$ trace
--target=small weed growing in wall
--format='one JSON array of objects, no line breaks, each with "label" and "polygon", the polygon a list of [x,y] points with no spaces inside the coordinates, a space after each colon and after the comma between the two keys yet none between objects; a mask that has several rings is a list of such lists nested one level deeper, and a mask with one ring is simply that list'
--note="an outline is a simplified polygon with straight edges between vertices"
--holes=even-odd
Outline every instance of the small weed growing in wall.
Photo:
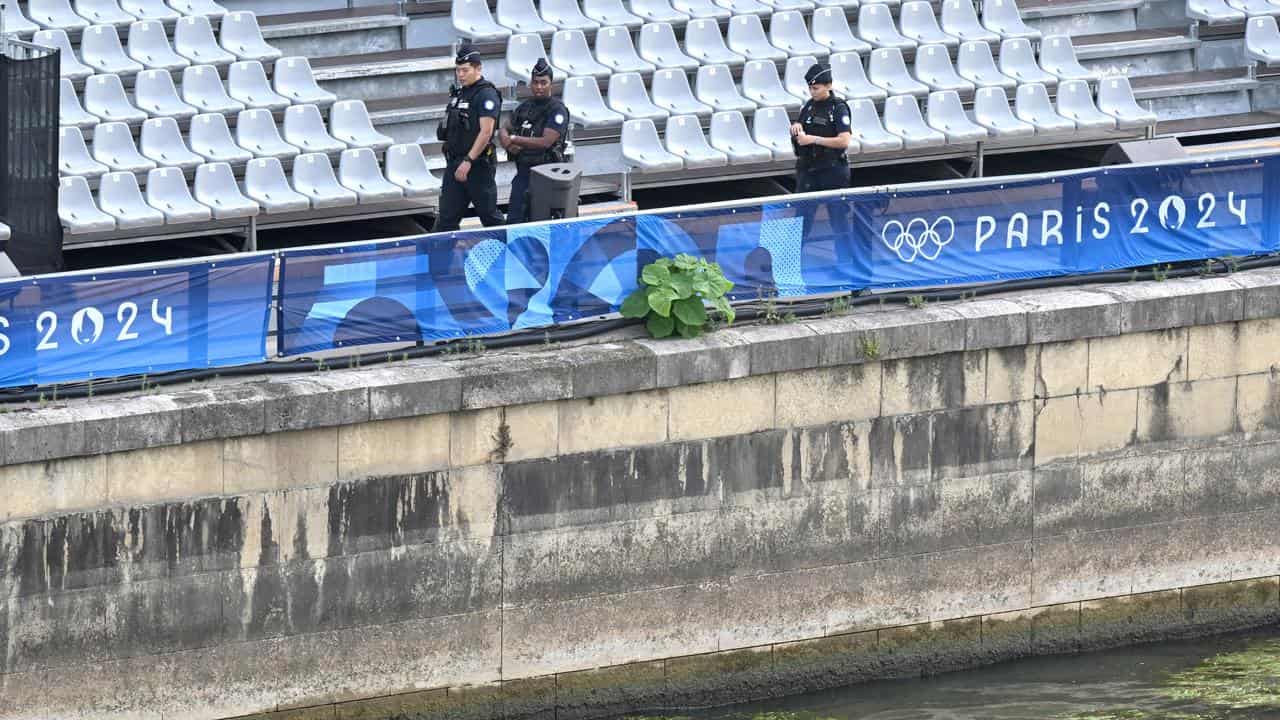
[{"label": "small weed growing in wall", "polygon": [[862,354],[866,359],[873,360],[877,359],[880,355],[881,350],[878,339],[865,335],[860,338],[860,347]]},{"label": "small weed growing in wall", "polygon": [[654,339],[677,335],[688,338],[696,337],[704,332],[709,321],[706,304],[710,304],[723,318],[727,325],[733,322],[736,314],[724,295],[735,286],[725,278],[719,265],[681,253],[674,258],[660,258],[642,269],[640,287],[623,302],[620,312],[624,318],[645,318],[647,331]]},{"label": "small weed growing in wall", "polygon": [[910,308],[917,309],[923,308],[926,304],[926,301],[923,295],[913,295],[908,297],[908,304]]}]

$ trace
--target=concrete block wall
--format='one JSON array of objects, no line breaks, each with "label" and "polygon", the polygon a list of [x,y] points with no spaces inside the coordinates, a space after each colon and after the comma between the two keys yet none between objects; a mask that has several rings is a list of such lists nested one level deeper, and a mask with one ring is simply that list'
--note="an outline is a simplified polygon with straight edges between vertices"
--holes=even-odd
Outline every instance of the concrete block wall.
[{"label": "concrete block wall", "polygon": [[915,309],[860,311],[788,324],[727,329],[688,342],[636,340],[422,361],[141,396],[48,404],[0,417],[0,718],[114,718],[595,717],[643,709],[726,702],[871,678],[944,670],[1007,658],[1248,626],[1280,618],[1280,408],[1274,364],[1280,356],[1280,271],[1256,270],[1231,276],[1030,293]]}]

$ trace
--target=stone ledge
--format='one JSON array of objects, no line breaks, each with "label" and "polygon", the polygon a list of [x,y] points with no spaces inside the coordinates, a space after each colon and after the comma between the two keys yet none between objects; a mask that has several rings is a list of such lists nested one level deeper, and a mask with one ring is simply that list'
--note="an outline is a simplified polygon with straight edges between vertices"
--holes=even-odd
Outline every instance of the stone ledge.
[{"label": "stone ledge", "polygon": [[41,407],[26,407],[0,415],[0,464],[9,465],[283,431],[336,426],[430,414],[627,393],[805,369],[956,352],[1112,336],[1128,333],[1280,316],[1280,269],[1268,268],[1215,277],[1006,294],[974,301],[932,305],[921,308],[869,308],[782,325],[738,326],[692,340],[611,340],[602,344],[546,348],[539,346],[466,358],[408,360],[367,368],[219,382],[215,385],[156,394],[77,400]]}]

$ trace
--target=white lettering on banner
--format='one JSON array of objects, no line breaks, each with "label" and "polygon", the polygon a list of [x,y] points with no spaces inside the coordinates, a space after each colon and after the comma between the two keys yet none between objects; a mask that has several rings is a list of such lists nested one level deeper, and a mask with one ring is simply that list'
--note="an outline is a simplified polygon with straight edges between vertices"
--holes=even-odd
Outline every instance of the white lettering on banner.
[{"label": "white lettering on banner", "polygon": [[[1040,211],[1038,219],[1024,212],[1013,212],[1005,221],[989,214],[974,218],[973,252],[982,252],[989,242],[1003,240],[1004,249],[1027,248],[1031,237],[1032,223],[1039,222],[1040,247],[1052,243],[1063,245],[1069,232],[1076,243],[1083,243],[1086,231],[1093,240],[1105,240],[1112,231],[1112,204],[1103,200],[1092,206],[1076,206],[1073,219],[1054,209]],[[883,223],[881,234],[882,242],[904,262],[911,263],[919,259],[934,261],[955,236],[956,224],[951,216],[941,215],[933,219],[918,217],[905,221],[894,219]],[[1231,190],[1222,204],[1213,193],[1206,192],[1195,197],[1197,216],[1195,229],[1207,229],[1234,224],[1216,208],[1225,203],[1228,215],[1240,226],[1247,225],[1247,201]],[[1179,230],[1188,224],[1188,200],[1177,194],[1162,197],[1156,205],[1156,219],[1165,230]],[[1139,197],[1128,203],[1129,235],[1142,235],[1150,232],[1152,201]],[[1063,229],[1069,217],[1074,227]]]},{"label": "white lettering on banner", "polygon": [[[103,312],[96,307],[86,306],[75,311],[71,317],[69,337],[77,346],[95,345],[103,336],[107,320]],[[39,351],[57,350],[60,346],[56,336],[59,324],[59,317],[54,311],[44,310],[37,316],[35,326],[40,337],[35,349]],[[125,300],[116,309],[115,315],[119,330],[113,342],[125,342],[138,339],[140,334],[133,328],[139,312],[137,303]],[[152,323],[163,330],[165,336],[173,334],[172,306],[164,306],[162,313],[158,299],[151,299],[150,314]],[[7,354],[12,346],[8,332],[0,332],[0,356]],[[11,327],[10,319],[0,315],[0,329],[7,329]]]}]

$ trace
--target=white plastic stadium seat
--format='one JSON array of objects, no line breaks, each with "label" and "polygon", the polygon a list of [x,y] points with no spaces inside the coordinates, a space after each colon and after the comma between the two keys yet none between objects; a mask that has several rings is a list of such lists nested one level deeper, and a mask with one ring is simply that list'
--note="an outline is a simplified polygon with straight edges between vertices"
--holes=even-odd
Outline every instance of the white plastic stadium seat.
[{"label": "white plastic stadium seat", "polygon": [[826,7],[815,10],[811,20],[813,40],[825,46],[833,53],[846,52],[869,53],[872,48],[870,44],[854,36],[843,8]]},{"label": "white plastic stadium seat", "polygon": [[789,56],[808,55],[824,57],[830,54],[831,50],[829,46],[817,42],[811,37],[803,15],[797,11],[784,11],[773,14],[770,23],[769,40],[772,45],[786,51]]},{"label": "white plastic stadium seat", "polygon": [[1046,36],[1041,42],[1040,53],[1040,65],[1046,71],[1056,76],[1061,80],[1098,80],[1098,74],[1083,67],[1078,61],[1069,36],[1062,35]]},{"label": "white plastic stadium seat", "polygon": [[[808,71],[816,62],[816,58],[809,56],[791,57],[784,66],[783,84],[788,93],[796,97],[803,102],[811,98],[805,76]],[[832,59],[833,65],[835,61],[834,55]]]},{"label": "white plastic stadium seat", "polygon": [[137,18],[122,10],[117,0],[74,0],[73,7],[77,15],[96,25],[109,25],[126,24],[134,22]]},{"label": "white plastic stadium seat", "polygon": [[295,191],[289,184],[279,160],[275,158],[260,158],[249,161],[245,169],[244,182],[245,195],[260,204],[263,210],[269,214],[305,211],[310,209],[311,203],[307,197]]},{"label": "white plastic stadium seat", "polygon": [[1006,39],[1015,38],[1025,38],[1031,40],[1038,40],[1041,36],[1040,32],[1026,25],[1021,18],[1020,12],[1013,0],[987,0],[983,3],[982,16],[982,26]]},{"label": "white plastic stadium seat", "polygon": [[95,129],[92,147],[92,155],[95,160],[106,165],[114,171],[127,172],[139,172],[149,170],[157,166],[155,162],[140,154],[134,142],[131,131],[125,123],[117,122],[100,123]]},{"label": "white plastic stadium seat", "polygon": [[285,159],[297,156],[300,152],[299,148],[283,140],[275,124],[271,111],[263,109],[249,109],[240,112],[237,117],[235,136],[236,144],[252,153],[257,157],[275,157]]},{"label": "white plastic stadium seat", "polygon": [[162,0],[120,0],[121,9],[141,20],[164,22],[174,22],[180,17],[179,13],[169,6]]},{"label": "white plastic stadium seat", "polygon": [[32,21],[44,28],[70,30],[87,28],[91,23],[75,13],[68,0],[28,0],[27,7],[27,14]]},{"label": "white plastic stadium seat", "polygon": [[119,76],[112,74],[93,75],[86,81],[83,99],[86,111],[104,120],[125,123],[139,123],[146,119],[147,114],[133,105],[129,100]]},{"label": "white plastic stadium seat", "polygon": [[861,3],[857,0],[815,0],[815,5],[820,8],[825,7],[829,7],[845,9],[856,9]]},{"label": "white plastic stadium seat", "polygon": [[988,131],[968,118],[965,112],[958,93],[952,90],[932,92],[927,99],[926,119],[929,126],[945,135],[948,143],[953,145],[979,142],[988,138]]},{"label": "white plastic stadium seat", "polygon": [[87,112],[82,107],[77,93],[71,80],[67,78],[61,78],[59,88],[59,125],[64,126],[73,126],[83,129],[91,128],[101,121],[98,117]]},{"label": "white plastic stadium seat", "polygon": [[941,29],[933,12],[931,3],[926,0],[913,0],[902,3],[900,11],[900,22],[902,35],[922,45],[931,44],[938,44],[953,48],[958,46],[959,40]]},{"label": "white plastic stadium seat", "polygon": [[135,229],[163,225],[165,220],[164,214],[146,203],[141,193],[134,172],[113,172],[103,176],[99,185],[98,201],[102,211],[114,218],[118,229],[122,230]]},{"label": "white plastic stadium seat", "polygon": [[166,223],[206,222],[213,218],[211,209],[198,202],[192,197],[182,170],[175,168],[158,168],[150,171],[147,176],[146,197],[147,204],[163,213]]},{"label": "white plastic stadium seat", "polygon": [[915,77],[934,91],[950,90],[960,92],[971,92],[975,88],[973,83],[960,77],[953,66],[947,48],[942,45],[924,45],[917,49],[914,63]]},{"label": "white plastic stadium seat", "polygon": [[230,134],[224,115],[216,113],[208,113],[195,116],[191,122],[188,139],[191,150],[209,162],[225,162],[233,164],[245,163],[253,158],[253,154],[236,145]]},{"label": "white plastic stadium seat", "polygon": [[948,139],[943,133],[928,126],[925,122],[915,97],[907,95],[897,95],[891,97],[886,101],[884,109],[884,127],[890,132],[902,138],[906,149],[917,149],[945,145]]},{"label": "white plastic stadium seat", "polygon": [[774,11],[773,7],[758,0],[712,0],[718,5],[730,11],[732,15],[754,14],[764,16],[771,15]]},{"label": "white plastic stadium seat", "polygon": [[1280,29],[1275,18],[1271,16],[1257,16],[1249,19],[1246,25],[1245,40],[1246,55],[1249,59],[1267,64],[1273,64],[1280,63]]},{"label": "white plastic stadium seat", "polygon": [[871,82],[885,89],[889,95],[900,95],[907,94],[923,97],[928,94],[929,88],[911,77],[908,73],[902,53],[898,48],[880,48],[873,51],[869,59],[868,76]]},{"label": "white plastic stadium seat", "polygon": [[855,53],[838,53],[831,56],[832,84],[835,91],[847,99],[862,98],[877,101],[884,101],[888,96],[888,92],[883,88],[872,83],[868,78],[862,64],[861,58]]},{"label": "white plastic stadium seat", "polygon": [[711,119],[709,138],[711,147],[727,156],[730,164],[752,164],[772,161],[773,157],[771,150],[757,143],[752,139],[742,114],[736,111],[715,113]]},{"label": "white plastic stadium seat", "polygon": [[582,11],[577,0],[541,0],[539,4],[542,18],[547,22],[563,30],[570,30],[593,31],[601,27],[598,22],[586,16]]},{"label": "white plastic stadium seat", "polygon": [[456,33],[461,37],[476,41],[485,41],[504,40],[511,34],[511,30],[497,23],[490,12],[486,0],[454,0],[451,4],[451,22]]},{"label": "white plastic stadium seat", "polygon": [[583,13],[605,27],[610,26],[622,26],[631,29],[639,28],[646,21],[642,18],[627,10],[623,4],[622,0],[583,0]]},{"label": "white plastic stadium seat", "polygon": [[850,101],[852,137],[857,140],[861,153],[898,151],[904,147],[904,141],[902,137],[886,130],[873,102],[866,99],[856,99]]},{"label": "white plastic stadium seat", "polygon": [[904,36],[895,25],[888,6],[880,3],[862,4],[859,9],[857,27],[857,33],[860,38],[878,48],[887,48],[910,49],[916,46],[917,42]]},{"label": "white plastic stadium seat", "polygon": [[284,140],[296,146],[306,153],[336,153],[347,149],[347,145],[330,135],[317,106],[308,104],[291,106],[284,112],[283,127]]},{"label": "white plastic stadium seat", "polygon": [[595,78],[570,78],[565,85],[563,95],[563,102],[569,110],[573,122],[584,127],[592,127],[619,124],[626,119],[623,115],[608,108],[599,89],[598,83]]},{"label": "white plastic stadium seat", "polygon": [[1247,17],[1246,13],[1230,5],[1224,0],[1186,0],[1186,15],[1192,19],[1210,24],[1218,24],[1238,22],[1244,22]]},{"label": "white plastic stadium seat", "polygon": [[267,43],[263,37],[255,15],[251,12],[230,12],[222,18],[219,33],[221,46],[241,60],[254,60],[265,61],[278,59],[282,56],[281,52]]},{"label": "white plastic stadium seat", "polygon": [[1021,84],[1037,83],[1052,87],[1058,82],[1058,77],[1044,71],[1037,63],[1031,43],[1027,38],[1013,38],[1005,40],[1001,43],[999,57],[999,68],[1002,73],[1015,79]]},{"label": "white plastic stadium seat", "polygon": [[188,149],[177,123],[173,118],[152,118],[143,123],[139,140],[139,150],[143,156],[154,161],[161,166],[168,166],[186,169],[193,169],[202,164],[205,160]]},{"label": "white plastic stadium seat", "polygon": [[3,26],[6,34],[28,35],[40,30],[40,26],[30,20],[24,15],[21,7],[17,2],[11,1],[5,4],[3,15]]},{"label": "white plastic stadium seat", "polygon": [[87,182],[84,177],[63,177],[59,182],[58,205],[58,217],[69,234],[82,234],[96,232],[108,232],[115,229],[116,223],[114,218],[98,209]]},{"label": "white plastic stadium seat", "polygon": [[637,51],[627,28],[620,26],[601,28],[596,35],[594,44],[596,60],[615,72],[631,72],[650,73],[655,70],[655,65],[642,59]]},{"label": "white plastic stadium seat", "polygon": [[392,138],[375,130],[363,100],[343,100],[334,104],[330,111],[329,122],[331,134],[338,140],[354,147],[367,147],[380,151],[395,143]]},{"label": "white plastic stadium seat", "polygon": [[1119,128],[1134,128],[1154,125],[1157,121],[1156,114],[1142,107],[1135,99],[1128,78],[1121,76],[1104,78],[1099,84],[1097,97],[1099,110],[1115,118]]},{"label": "white plastic stadium seat", "polygon": [[245,108],[244,104],[228,95],[216,68],[209,65],[194,65],[183,70],[181,87],[182,99],[202,112],[223,114],[239,112]]},{"label": "white plastic stadium seat", "polygon": [[94,73],[94,70],[80,61],[65,31],[61,29],[49,29],[36,32],[31,39],[33,43],[41,46],[59,49],[60,77],[76,80],[83,79]]},{"label": "white plastic stadium seat", "polygon": [[496,7],[496,18],[498,23],[510,29],[515,33],[534,33],[549,34],[557,29],[554,26],[544,21],[538,13],[532,0],[497,0]]},{"label": "white plastic stadium seat", "polygon": [[1116,126],[1115,118],[1098,110],[1093,101],[1092,93],[1089,83],[1084,80],[1065,80],[1059,84],[1057,92],[1057,109],[1059,114],[1075,122],[1077,129],[1083,131],[1093,130],[1098,131],[1114,130]]},{"label": "white plastic stadium seat", "polygon": [[713,20],[702,19],[689,22],[685,29],[685,50],[688,55],[698,60],[704,66],[713,64],[740,65],[746,62],[744,57],[728,48],[720,31],[718,23]]},{"label": "white plastic stadium seat", "polygon": [[728,46],[730,50],[748,59],[757,59],[779,61],[785,61],[789,55],[787,51],[771,44],[765,33],[760,17],[753,15],[740,15],[730,19],[728,29]]},{"label": "white plastic stadium seat", "polygon": [[139,72],[144,68],[141,64],[127,56],[120,42],[116,27],[107,25],[96,25],[85,30],[81,38],[80,53],[83,63],[101,73],[124,74],[128,75]]},{"label": "white plastic stadium seat", "polygon": [[229,66],[227,82],[227,92],[232,99],[242,103],[248,107],[263,108],[274,111],[283,110],[291,105],[291,101],[272,90],[264,69],[260,61],[240,61]]},{"label": "white plastic stadium seat", "polygon": [[506,71],[512,80],[518,83],[528,83],[533,69],[539,59],[547,59],[544,45],[540,36],[535,33],[522,33],[513,35],[508,38],[505,57]]},{"label": "white plastic stadium seat", "polygon": [[406,197],[421,197],[439,192],[443,182],[431,173],[421,148],[417,143],[392,145],[388,150],[385,161],[385,173],[387,180],[402,189]]},{"label": "white plastic stadium seat", "polygon": [[1072,133],[1075,129],[1075,122],[1059,115],[1053,107],[1049,98],[1047,90],[1043,84],[1033,83],[1021,85],[1017,88],[1015,100],[1015,115],[1020,119],[1032,124],[1035,128],[1037,134],[1055,134]]},{"label": "white plastic stadium seat", "polygon": [[74,127],[61,127],[59,131],[59,174],[66,176],[98,177],[110,171],[109,167],[93,159],[90,154],[81,131]]},{"label": "white plastic stadium seat", "polygon": [[765,60],[753,60],[746,63],[741,80],[743,96],[760,106],[769,107],[779,106],[790,108],[800,108],[801,100],[790,93],[784,87],[775,62]]},{"label": "white plastic stadium seat", "polygon": [[128,33],[127,50],[128,56],[149,69],[178,70],[190,65],[190,61],[174,52],[169,44],[165,27],[162,22],[153,20],[135,22],[130,25]]},{"label": "white plastic stadium seat", "polygon": [[765,4],[773,8],[775,12],[786,11],[795,11],[810,12],[815,8],[815,4],[810,0],[760,0]]},{"label": "white plastic stadium seat", "polygon": [[943,31],[958,38],[962,42],[974,42],[995,43],[1000,41],[1001,37],[997,34],[983,27],[971,0],[944,0],[941,9],[940,26]]},{"label": "white plastic stadium seat", "polygon": [[795,156],[791,141],[790,127],[791,121],[786,109],[781,107],[759,108],[752,117],[752,138],[754,142],[770,151],[774,160],[781,161],[794,160]]},{"label": "white plastic stadium seat", "polygon": [[1009,105],[1008,98],[1005,90],[998,87],[986,87],[976,90],[974,104],[974,118],[976,122],[986,128],[994,138],[1010,138],[1029,137],[1034,135],[1036,131],[1033,125],[1016,117]]},{"label": "white plastic stadium seat", "polygon": [[963,42],[959,48],[956,66],[958,75],[980,87],[997,87],[1012,91],[1019,81],[1000,72],[996,65],[989,44],[983,41]]},{"label": "white plastic stadium seat", "polygon": [[746,112],[754,111],[756,104],[742,96],[735,83],[730,69],[724,65],[710,65],[699,68],[695,78],[695,96],[698,100],[711,106],[718,111],[736,110]]},{"label": "white plastic stadium seat", "polygon": [[671,25],[666,23],[651,23],[643,26],[640,31],[639,52],[641,58],[659,68],[682,68],[688,70],[694,70],[701,65],[700,61],[689,56],[680,47]]},{"label": "white plastic stadium seat", "polygon": [[356,193],[358,202],[362,204],[397,201],[404,198],[404,191],[398,186],[385,179],[382,175],[375,152],[368,148],[354,148],[343,151],[339,159],[338,180],[342,186]]},{"label": "white plastic stadium seat", "polygon": [[322,89],[315,80],[308,60],[304,57],[287,57],[276,61],[273,68],[273,86],[275,91],[295,104],[313,104],[327,107],[338,99],[335,94]]},{"label": "white plastic stadium seat", "polygon": [[649,23],[658,23],[681,24],[688,22],[689,16],[675,9],[668,0],[631,0],[631,11]]},{"label": "white plastic stadium seat", "polygon": [[313,209],[317,209],[348,206],[357,204],[358,200],[356,193],[342,186],[337,180],[328,156],[318,153],[308,153],[298,157],[292,168],[292,183],[294,190],[308,198]]},{"label": "white plastic stadium seat", "polygon": [[176,52],[194,63],[205,65],[227,65],[235,61],[236,57],[218,45],[213,33],[212,27],[207,17],[186,15],[175,23],[173,35],[173,45]]},{"label": "white plastic stadium seat", "polygon": [[226,15],[228,11],[214,0],[167,0],[168,4],[181,14],[187,16],[221,17]]},{"label": "white plastic stadium seat", "polygon": [[196,168],[193,186],[193,194],[196,201],[210,208],[214,219],[219,220],[257,216],[261,211],[259,203],[245,196],[237,185],[235,176],[230,165],[225,163],[207,163]]},{"label": "white plastic stadium seat", "polygon": [[186,119],[198,113],[197,109],[179,98],[177,89],[174,84],[170,72],[166,70],[147,70],[138,74],[135,79],[134,95],[138,108],[153,117],[170,117]]},{"label": "white plastic stadium seat", "polygon": [[1280,14],[1280,4],[1271,0],[1227,0],[1228,4],[1250,16],[1267,15],[1273,15]]},{"label": "white plastic stadium seat", "polygon": [[671,115],[691,115],[708,116],[712,114],[714,108],[696,99],[685,72],[677,69],[666,69],[655,72],[651,82],[651,95],[653,103]]},{"label": "white plastic stadium seat", "polygon": [[662,145],[652,120],[646,118],[624,121],[621,133],[621,145],[624,164],[640,172],[669,172],[682,170],[685,164],[679,157],[667,151]]},{"label": "white plastic stadium seat", "polygon": [[664,119],[670,114],[653,103],[645,89],[641,76],[636,73],[619,73],[610,77],[606,98],[610,109],[623,115],[628,119]]},{"label": "white plastic stadium seat", "polygon": [[712,0],[672,0],[672,5],[674,9],[693,18],[708,18],[721,20],[730,18],[733,14],[730,10],[714,3]]},{"label": "white plastic stadium seat", "polygon": [[593,56],[585,35],[582,30],[561,30],[552,34],[550,60],[552,66],[565,76],[585,76],[606,77],[611,73],[611,69],[597,62]]}]

